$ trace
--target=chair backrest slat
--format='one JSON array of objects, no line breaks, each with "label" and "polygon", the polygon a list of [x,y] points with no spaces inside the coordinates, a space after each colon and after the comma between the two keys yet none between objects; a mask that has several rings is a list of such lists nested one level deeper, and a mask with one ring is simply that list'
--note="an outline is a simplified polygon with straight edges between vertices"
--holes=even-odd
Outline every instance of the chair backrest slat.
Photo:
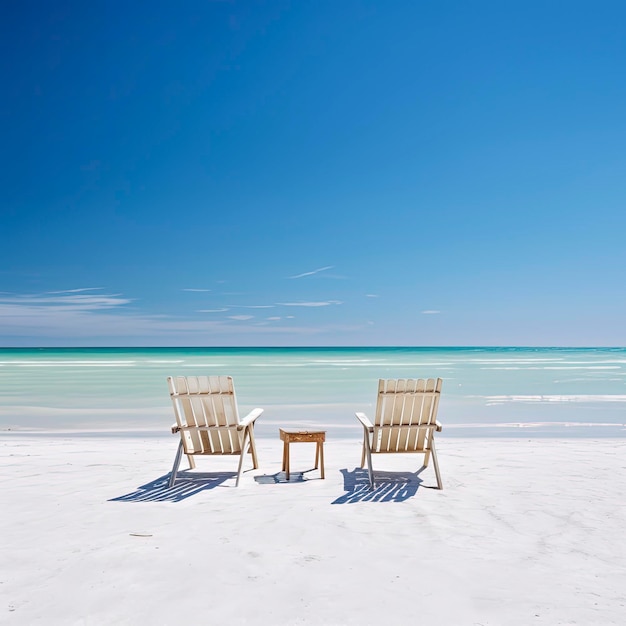
[{"label": "chair backrest slat", "polygon": [[240,438],[236,431],[239,419],[233,381],[229,376],[183,376],[167,378],[178,425],[185,428],[182,439],[186,453],[227,454],[237,454],[241,448]]},{"label": "chair backrest slat", "polygon": [[408,452],[425,451],[429,449],[432,431],[426,428],[416,428],[435,424],[442,382],[442,379],[379,379],[378,394],[374,425],[373,452]]}]

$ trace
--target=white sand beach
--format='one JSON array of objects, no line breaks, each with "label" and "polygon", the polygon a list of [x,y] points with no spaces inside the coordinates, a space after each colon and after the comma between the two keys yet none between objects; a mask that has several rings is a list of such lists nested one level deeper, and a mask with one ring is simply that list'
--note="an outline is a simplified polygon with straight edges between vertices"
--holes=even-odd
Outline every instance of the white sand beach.
[{"label": "white sand beach", "polygon": [[379,480],[374,493],[365,488],[365,471],[355,469],[361,459],[358,440],[331,440],[326,443],[326,480],[312,470],[314,447],[307,444],[292,445],[292,483],[281,482],[281,442],[277,439],[258,439],[260,469],[244,473],[239,489],[234,487],[235,457],[199,459],[197,469],[169,491],[165,482],[176,450],[176,437],[45,436],[8,433],[1,435],[0,622],[8,624],[383,624],[519,625],[538,624],[623,624],[626,620],[626,440],[439,439],[439,457],[445,490],[437,491],[432,467],[415,476],[419,455],[375,456]]}]

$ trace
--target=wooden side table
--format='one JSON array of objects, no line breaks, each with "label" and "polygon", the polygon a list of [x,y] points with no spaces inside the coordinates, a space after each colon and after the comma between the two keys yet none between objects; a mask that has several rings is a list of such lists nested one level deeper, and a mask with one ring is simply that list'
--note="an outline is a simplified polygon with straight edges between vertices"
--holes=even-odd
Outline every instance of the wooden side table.
[{"label": "wooden side table", "polygon": [[321,479],[325,479],[324,472],[324,453],[323,448],[326,431],[315,431],[287,430],[280,428],[280,439],[284,442],[283,451],[283,458],[282,469],[286,474],[286,479],[289,480],[290,472],[290,464],[289,447],[290,443],[303,442],[316,442],[315,470],[320,467]]}]

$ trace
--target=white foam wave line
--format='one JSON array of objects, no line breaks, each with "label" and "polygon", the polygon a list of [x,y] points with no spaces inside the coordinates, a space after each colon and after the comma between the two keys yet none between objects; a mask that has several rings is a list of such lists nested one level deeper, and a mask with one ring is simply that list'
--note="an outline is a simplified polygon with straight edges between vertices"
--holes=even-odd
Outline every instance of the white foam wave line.
[{"label": "white foam wave line", "polygon": [[227,365],[223,363],[183,363],[182,367],[234,367],[231,365]]},{"label": "white foam wave line", "polygon": [[426,367],[431,366],[452,367],[452,368],[466,365],[466,363],[460,362],[424,362],[426,361],[413,362],[397,360],[392,361],[386,361],[384,365],[396,367]]},{"label": "white foam wave line", "polygon": [[19,363],[14,367],[20,367],[24,368],[37,367],[41,368],[44,367],[68,368],[73,367],[134,367],[135,363],[131,362],[129,363],[32,363],[28,364],[24,363]]},{"label": "white foam wave line", "polygon": [[610,366],[602,365],[594,365],[592,366],[567,366],[557,367],[549,366],[542,369],[549,370],[618,370],[623,369],[617,365]]},{"label": "white foam wave line", "polygon": [[116,414],[149,415],[156,415],[171,414],[171,409],[164,407],[143,407],[139,408],[117,407],[104,408],[82,407],[58,407],[36,406],[8,406],[0,406],[0,416],[31,415],[31,416],[54,415],[71,415],[80,414],[85,417]]},{"label": "white foam wave line", "polygon": [[615,363],[622,364],[626,363],[626,358],[604,358],[600,359],[596,358],[588,358],[590,359],[576,360],[567,360],[568,363],[575,364],[601,363]]},{"label": "white foam wave line", "polygon": [[85,360],[79,360],[73,359],[71,360],[26,360],[0,361],[0,364],[22,365],[27,364],[46,364],[53,365],[76,364],[101,363],[123,364],[124,363],[136,363],[136,360],[128,361],[127,359],[121,360],[91,360],[93,359]]},{"label": "white foam wave line", "polygon": [[[579,365],[602,364],[622,364],[626,363],[626,359],[604,359],[600,360],[596,359],[592,359],[580,361],[576,361],[565,359],[485,359],[483,360],[468,360],[468,362],[482,364],[492,364],[496,365],[509,364],[523,365],[541,363],[553,363],[559,365]],[[461,361],[459,363],[463,364],[465,362]]]},{"label": "white foam wave line", "polygon": [[[567,384],[580,382],[589,383],[590,381],[591,380],[587,377],[588,378],[584,378],[580,377],[582,378],[574,378],[560,379],[552,380],[553,384]],[[608,379],[611,380],[619,380],[621,383],[621,379]]]},{"label": "white foam wave line", "polygon": [[[310,360],[290,361],[286,360],[271,364],[276,367],[282,367],[280,366],[290,367],[294,365],[307,366],[330,366],[383,367],[420,367],[431,366],[454,367],[458,364],[450,362],[407,362],[399,360],[392,361],[390,360],[379,361],[369,360]],[[264,366],[268,364],[263,363]]]},{"label": "white foam wave line", "polygon": [[318,359],[310,361],[312,364],[333,365],[360,365],[403,366],[444,366],[451,367],[458,364],[454,362],[428,362],[424,361],[420,362],[406,362],[399,359],[395,360],[353,359],[355,360],[345,359],[338,360],[330,359],[326,360]]},{"label": "white foam wave line", "polygon": [[344,408],[348,407],[356,412],[361,407],[373,407],[373,404],[365,404],[350,402],[342,402],[340,403],[317,403],[271,404],[263,403],[262,405],[266,411],[277,410],[294,410],[321,409]]},{"label": "white foam wave line", "polygon": [[597,427],[615,427],[626,428],[626,424],[621,422],[607,423],[581,422],[514,422],[510,423],[493,423],[495,424],[483,423],[453,424],[446,424],[445,429],[468,428],[474,428],[478,429],[491,428],[518,428],[522,429],[529,428],[556,427],[586,427],[590,428]]},{"label": "white foam wave line", "polygon": [[556,363],[563,362],[566,358],[556,358],[553,357],[549,358],[538,358],[534,359],[530,358],[517,358],[495,359],[491,358],[485,359],[467,359],[467,362],[478,363],[525,363],[548,362],[552,362]]},{"label": "white foam wave line", "polygon": [[184,363],[184,360],[148,360],[147,363],[156,364],[175,364]]},{"label": "white foam wave line", "polygon": [[311,367],[311,363],[245,363],[245,367]]},{"label": "white foam wave line", "polygon": [[[321,430],[325,428],[342,429],[362,429],[362,425],[355,420],[354,424],[347,423],[323,422],[317,421],[297,420],[298,427],[302,427],[304,429],[308,428],[312,430]],[[282,421],[276,420],[263,420],[263,426],[273,426],[290,428],[283,419]]]},{"label": "white foam wave line", "polygon": [[336,363],[318,364],[308,364],[311,365],[316,365],[324,367],[339,367],[343,368],[354,367],[376,367],[378,368],[383,367],[387,367],[393,364],[380,363],[382,364],[370,363],[359,363],[355,362],[351,363],[347,363],[335,362]]},{"label": "white foam wave line", "polygon": [[359,363],[364,363],[379,364],[387,362],[385,359],[334,359],[313,359],[309,362],[313,363],[328,364],[342,363],[346,364]]},{"label": "white foam wave line", "polygon": [[490,404],[497,404],[509,402],[530,403],[552,403],[561,402],[565,403],[578,402],[626,402],[626,395],[622,394],[607,394],[603,395],[581,394],[572,394],[570,395],[565,394],[561,395],[507,395],[485,396],[468,396],[471,397],[481,397]]},{"label": "white foam wave line", "polygon": [[[307,362],[299,364],[302,366],[323,368],[324,367],[339,367],[343,368],[354,367],[383,367],[388,366],[384,363],[358,362],[342,362],[336,361],[334,362],[329,362],[325,363],[319,362]],[[291,364],[286,364],[283,366],[291,367]]]},{"label": "white foam wave line", "polygon": [[512,366],[506,367],[501,367],[480,367],[481,370],[538,370],[542,371],[547,370],[618,370],[622,368],[619,366],[564,366],[526,367],[516,367]]},{"label": "white foam wave line", "polygon": [[614,364],[616,363],[621,364],[626,363],[626,359],[604,359],[600,360],[596,359],[590,359],[588,360],[577,361],[569,360],[565,360],[566,363],[573,365],[603,364]]},{"label": "white foam wave line", "polygon": [[73,427],[49,428],[35,427],[13,426],[6,428],[0,427],[0,436],[9,435],[39,435],[43,436],[50,435],[77,435],[75,434],[96,436],[104,434],[128,435],[143,434],[158,435],[168,439],[171,435],[170,431],[164,433],[161,429],[158,430],[153,427],[125,425],[123,424],[116,424],[114,428],[96,427],[81,425]]},{"label": "white foam wave line", "polygon": [[0,364],[1,366],[6,367],[7,365],[19,368],[56,368],[87,367],[135,367],[136,361],[103,362],[83,361],[85,362],[73,361],[64,362],[20,363],[15,362],[8,364]]}]

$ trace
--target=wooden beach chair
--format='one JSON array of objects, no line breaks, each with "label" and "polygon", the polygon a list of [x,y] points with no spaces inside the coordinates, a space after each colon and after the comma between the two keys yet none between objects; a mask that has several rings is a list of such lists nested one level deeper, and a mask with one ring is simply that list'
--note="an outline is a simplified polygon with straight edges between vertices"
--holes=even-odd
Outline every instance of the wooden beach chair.
[{"label": "wooden beach chair", "polygon": [[236,484],[238,486],[242,470],[245,448],[248,443],[254,468],[258,468],[258,463],[253,429],[255,421],[262,413],[264,409],[254,408],[243,420],[239,419],[233,381],[229,376],[180,376],[167,378],[177,423],[172,425],[172,433],[180,433],[181,438],[176,455],[169,482],[170,488],[174,485],[182,454],[186,454],[191,469],[195,468],[194,456],[231,455],[240,455]]},{"label": "wooden beach chair", "polygon": [[442,430],[442,426],[436,419],[442,383],[442,378],[435,379],[379,380],[377,404],[374,423],[363,413],[356,412],[356,416],[364,428],[364,437],[361,462],[361,468],[367,459],[370,487],[374,487],[374,480],[372,464],[372,454],[399,453],[424,453],[424,467],[427,467],[431,454],[439,490],[443,488],[436,453],[434,433]]}]

